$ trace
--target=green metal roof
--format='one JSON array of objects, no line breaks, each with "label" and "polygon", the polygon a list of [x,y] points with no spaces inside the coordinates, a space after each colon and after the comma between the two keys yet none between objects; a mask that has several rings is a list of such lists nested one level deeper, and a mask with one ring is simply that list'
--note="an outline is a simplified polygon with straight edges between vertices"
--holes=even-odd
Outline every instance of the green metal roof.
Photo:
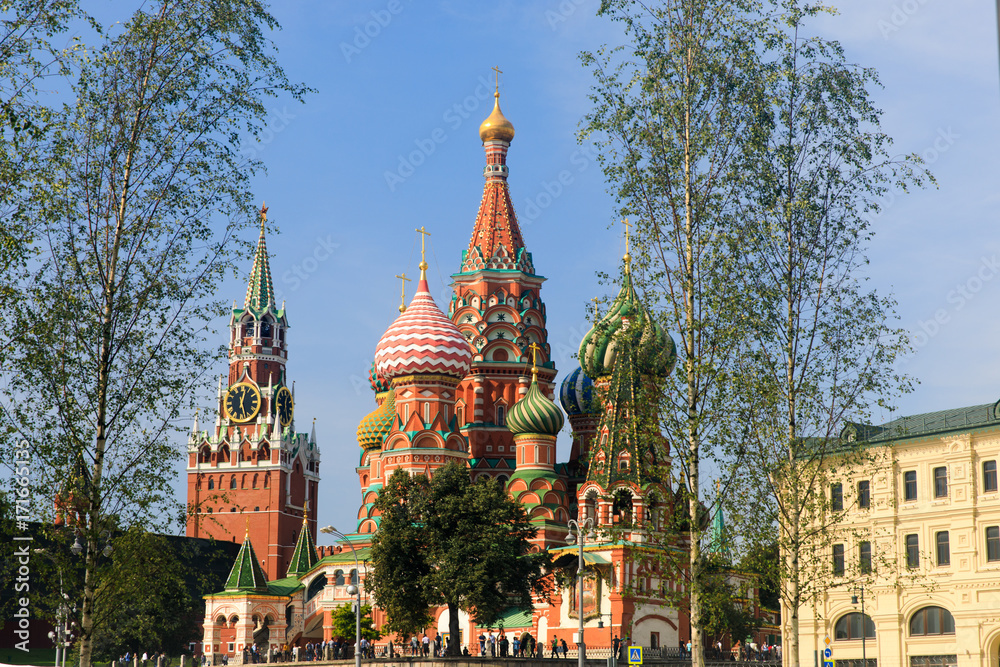
[{"label": "green metal roof", "polygon": [[516,607],[512,607],[505,611],[496,625],[501,625],[506,629],[532,628],[532,613],[524,611]]},{"label": "green metal roof", "polygon": [[245,304],[245,308],[255,313],[260,313],[270,306],[274,307],[274,293],[265,240],[264,218],[262,215],[260,234],[248,285]]},{"label": "green metal roof", "polygon": [[296,591],[304,587],[297,577],[288,577],[268,583],[268,593],[272,595],[280,595],[289,596]]},{"label": "green metal roof", "polygon": [[247,535],[238,554],[225,586],[225,591],[258,591],[263,592],[267,590],[268,582],[254,552],[248,536]]},{"label": "green metal roof", "polygon": [[319,560],[315,544],[308,528],[308,524],[306,519],[304,519],[297,543],[291,559],[287,573],[287,577],[299,576],[303,575],[310,571],[316,564]]},{"label": "green metal roof", "polygon": [[874,425],[850,423],[844,429],[845,435],[853,433],[857,440],[872,442],[883,442],[956,430],[994,425],[1000,425],[1000,418],[997,413],[998,403],[993,403],[932,412],[898,418],[881,425]]}]

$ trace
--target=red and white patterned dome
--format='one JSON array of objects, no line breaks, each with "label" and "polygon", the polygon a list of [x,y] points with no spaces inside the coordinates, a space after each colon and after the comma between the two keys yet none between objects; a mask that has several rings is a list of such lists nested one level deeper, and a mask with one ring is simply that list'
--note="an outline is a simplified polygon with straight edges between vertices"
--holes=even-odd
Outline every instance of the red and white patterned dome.
[{"label": "red and white patterned dome", "polygon": [[387,380],[402,376],[416,374],[440,374],[463,378],[468,373],[472,358],[472,352],[467,342],[456,326],[435,304],[428,290],[426,280],[420,279],[416,293],[406,311],[399,316],[382,336],[376,348],[375,361],[377,372]]}]

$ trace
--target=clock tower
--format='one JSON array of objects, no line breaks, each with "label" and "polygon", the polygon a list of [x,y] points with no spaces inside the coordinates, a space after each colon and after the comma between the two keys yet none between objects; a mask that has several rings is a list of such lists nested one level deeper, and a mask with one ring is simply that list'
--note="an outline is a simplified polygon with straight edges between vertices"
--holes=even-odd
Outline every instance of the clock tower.
[{"label": "clock tower", "polygon": [[247,534],[269,580],[285,577],[304,520],[315,540],[320,454],[315,438],[315,423],[310,434],[295,432],[294,386],[286,378],[288,320],[284,307],[276,308],[265,238],[266,206],[261,209],[261,228],[243,308],[234,306],[231,313],[228,376],[219,376],[215,428],[200,431],[197,416],[188,441],[188,536],[236,541],[238,536]]}]

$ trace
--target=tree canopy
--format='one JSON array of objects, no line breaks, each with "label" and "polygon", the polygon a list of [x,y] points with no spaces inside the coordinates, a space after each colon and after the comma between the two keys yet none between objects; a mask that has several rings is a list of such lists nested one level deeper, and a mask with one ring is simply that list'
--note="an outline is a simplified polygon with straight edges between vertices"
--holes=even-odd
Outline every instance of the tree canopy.
[{"label": "tree canopy", "polygon": [[[471,480],[468,468],[454,463],[437,470],[430,479],[424,476],[412,477],[398,469],[390,478],[375,504],[382,518],[373,543],[370,570],[365,580],[378,604],[389,617],[384,630],[411,635],[427,625],[429,606],[447,606],[450,614],[449,636],[459,637],[458,611],[465,610],[479,625],[493,625],[511,606],[530,611],[533,596],[547,597],[549,588],[545,575],[550,558],[546,552],[532,551],[530,541],[537,532],[530,524],[523,506],[510,499],[501,483],[491,479]],[[461,650],[456,641],[448,650],[457,655]]]}]

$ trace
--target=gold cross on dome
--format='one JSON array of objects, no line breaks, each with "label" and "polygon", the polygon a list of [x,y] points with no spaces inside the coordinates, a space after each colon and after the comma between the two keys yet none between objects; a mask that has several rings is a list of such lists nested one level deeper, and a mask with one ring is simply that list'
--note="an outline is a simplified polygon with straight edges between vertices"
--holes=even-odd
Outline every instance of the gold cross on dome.
[{"label": "gold cross on dome", "polygon": [[400,313],[405,312],[406,308],[405,301],[405,282],[409,282],[412,280],[406,276],[405,272],[400,275],[394,276],[398,279],[401,279],[401,304],[399,308]]},{"label": "gold cross on dome", "polygon": [[624,218],[622,222],[625,228],[625,233],[626,255],[629,251],[629,233],[631,225],[633,224],[629,223],[627,218]]},{"label": "gold cross on dome", "polygon": [[498,93],[499,89],[499,75],[503,73],[502,70],[500,70],[498,66],[495,66],[491,68],[495,73],[496,79],[496,90]]},{"label": "gold cross on dome", "polygon": [[425,254],[425,245],[426,237],[430,236],[431,234],[425,230],[424,225],[420,228],[417,228],[415,231],[421,234],[421,262],[419,266],[422,272],[421,279],[425,278],[424,271],[426,270],[427,266]]},{"label": "gold cross on dome", "polygon": [[542,349],[533,341],[528,347],[532,352],[533,366],[537,366],[537,360],[538,352]]},{"label": "gold cross on dome", "polygon": [[591,299],[594,303],[594,313],[595,321],[596,321],[599,315],[598,308],[599,301],[600,301],[599,297],[594,297]]}]

